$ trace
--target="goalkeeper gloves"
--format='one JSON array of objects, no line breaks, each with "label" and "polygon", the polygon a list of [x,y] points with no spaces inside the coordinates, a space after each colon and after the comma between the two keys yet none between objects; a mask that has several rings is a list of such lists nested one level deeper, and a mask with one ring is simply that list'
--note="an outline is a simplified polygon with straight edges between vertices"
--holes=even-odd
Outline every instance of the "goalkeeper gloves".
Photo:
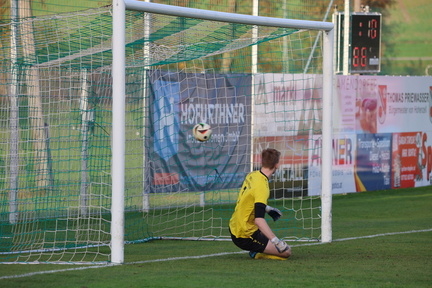
[{"label": "goalkeeper gloves", "polygon": [[267,205],[265,209],[266,212],[272,217],[274,221],[278,220],[282,215],[281,211],[279,209],[275,208],[272,207]]},{"label": "goalkeeper gloves", "polygon": [[275,246],[279,253],[282,253],[288,250],[289,249],[289,245],[287,245],[285,241],[278,239],[280,238],[274,237],[271,241]]}]

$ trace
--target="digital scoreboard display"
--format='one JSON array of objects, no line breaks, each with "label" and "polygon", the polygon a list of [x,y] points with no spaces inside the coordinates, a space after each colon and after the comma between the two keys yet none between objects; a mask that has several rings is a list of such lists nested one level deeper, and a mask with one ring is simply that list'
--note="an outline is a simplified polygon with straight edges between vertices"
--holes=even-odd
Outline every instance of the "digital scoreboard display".
[{"label": "digital scoreboard display", "polygon": [[350,72],[355,73],[372,73],[380,71],[381,37],[381,14],[353,13],[351,16],[351,35],[350,58]]}]

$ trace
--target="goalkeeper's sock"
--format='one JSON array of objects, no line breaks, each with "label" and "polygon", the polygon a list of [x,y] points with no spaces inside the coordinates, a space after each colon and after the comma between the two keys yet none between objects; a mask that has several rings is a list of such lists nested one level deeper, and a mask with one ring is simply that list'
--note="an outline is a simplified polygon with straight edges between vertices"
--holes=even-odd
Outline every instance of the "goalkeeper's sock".
[{"label": "goalkeeper's sock", "polygon": [[262,253],[258,253],[252,258],[257,259],[264,259],[281,260],[287,260],[287,258],[281,257],[274,255],[266,254]]}]

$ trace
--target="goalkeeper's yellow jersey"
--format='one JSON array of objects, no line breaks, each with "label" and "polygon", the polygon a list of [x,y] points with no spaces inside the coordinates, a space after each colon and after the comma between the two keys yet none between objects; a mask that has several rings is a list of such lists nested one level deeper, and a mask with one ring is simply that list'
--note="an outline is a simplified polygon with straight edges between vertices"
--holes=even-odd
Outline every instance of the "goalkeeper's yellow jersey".
[{"label": "goalkeeper's yellow jersey", "polygon": [[247,175],[240,190],[235,210],[230,220],[229,225],[231,233],[238,238],[249,238],[258,228],[254,222],[255,216],[254,205],[259,202],[267,205],[268,200],[270,193],[269,184],[267,176],[258,170],[252,172]]}]

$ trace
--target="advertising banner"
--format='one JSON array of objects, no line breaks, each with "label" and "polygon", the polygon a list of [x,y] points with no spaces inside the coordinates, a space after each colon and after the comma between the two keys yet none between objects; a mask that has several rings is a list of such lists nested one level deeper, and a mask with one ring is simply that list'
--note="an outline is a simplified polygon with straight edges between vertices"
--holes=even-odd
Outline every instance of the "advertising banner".
[{"label": "advertising banner", "polygon": [[[148,146],[146,158],[148,170],[147,185],[148,192],[185,191],[205,191],[211,189],[222,189],[240,186],[246,173],[250,172],[250,135],[251,77],[247,75],[223,75],[199,73],[175,73],[159,71],[153,71],[150,77],[151,86],[149,130],[147,135],[153,135],[147,140]],[[210,140],[203,142],[199,142],[192,136],[192,129],[194,125],[201,122],[207,123],[212,127],[213,133]]]},{"label": "advertising banner", "polygon": [[254,135],[259,136],[291,136],[315,134],[321,134],[322,110],[322,75],[306,74],[258,74],[254,77],[257,84],[254,110]]},{"label": "advertising banner", "polygon": [[333,161],[332,185],[333,193],[345,193],[348,191],[354,191],[355,187],[354,174],[354,169],[356,161],[356,150],[357,148],[355,135],[351,134],[343,135],[345,134],[337,134],[339,135],[334,135],[333,140],[332,148],[333,152]]},{"label": "advertising banner", "polygon": [[432,77],[402,77],[380,76],[346,76],[338,75],[336,78],[336,90],[337,100],[334,107],[334,124],[335,131],[363,133],[393,133],[421,131],[432,131]]},{"label": "advertising banner", "polygon": [[[354,171],[356,187],[355,191],[371,191],[379,189],[399,188],[431,185],[430,154],[432,127],[432,77],[401,77],[379,76],[347,76],[337,75],[336,80],[336,86],[333,116],[334,134],[343,133],[356,136],[356,146]],[[335,173],[338,169],[333,162],[333,192],[337,193],[335,188],[339,186]]]},{"label": "advertising banner", "polygon": [[[415,180],[415,185],[416,187],[432,185],[432,132],[430,131],[428,132],[418,132],[417,135],[420,135],[420,143],[418,144],[418,148],[417,163],[419,171],[416,175]],[[416,136],[416,141],[417,139],[418,136]]]},{"label": "advertising banner", "polygon": [[393,133],[392,165],[393,171],[392,188],[400,188],[415,187],[415,180],[421,178],[421,160],[419,152],[421,145],[421,133],[413,132],[407,132],[405,133]]},{"label": "advertising banner", "polygon": [[430,185],[432,184],[431,178],[432,162],[432,142],[429,136],[432,133],[420,132],[409,132],[405,133],[393,133],[392,172],[393,177],[392,184],[392,188],[399,188],[416,187]]},{"label": "advertising banner", "polygon": [[[151,74],[151,92],[149,122],[147,135],[153,135],[147,141],[146,158],[149,178],[147,188],[151,192],[163,192],[167,189],[200,191],[238,187],[252,167],[258,169],[262,148],[273,147],[282,152],[281,165],[272,182],[274,197],[317,195],[321,194],[322,75],[274,74],[254,74],[255,91],[254,106],[252,108],[252,75],[192,73],[175,73],[158,71]],[[332,181],[333,193],[344,193],[432,185],[432,77],[347,76],[337,75],[333,104]],[[192,127],[199,122],[209,123],[213,129],[213,135],[208,142],[199,142],[192,136]],[[250,150],[253,136],[253,151]],[[250,152],[254,157],[251,161]]]},{"label": "advertising banner", "polygon": [[261,164],[261,152],[267,148],[274,148],[281,152],[279,167],[273,175],[270,183],[271,193],[272,193],[271,198],[284,198],[306,196],[308,191],[307,182],[308,170],[308,139],[303,136],[269,136],[265,137],[254,137],[254,169],[259,169]]},{"label": "advertising banner", "polygon": [[254,111],[254,149],[255,155],[254,166],[258,167],[260,154],[263,148],[271,147],[279,150],[282,155],[280,167],[275,173],[270,185],[274,198],[304,196],[308,195],[308,170],[309,138],[316,134],[321,134],[322,120],[322,75],[304,74],[257,74],[254,79],[257,84]]},{"label": "advertising banner", "polygon": [[358,134],[357,136],[356,163],[354,168],[356,188],[357,192],[387,189],[391,189],[391,148],[392,150],[391,142],[392,140],[390,132],[385,134]]},{"label": "advertising banner", "polygon": [[[352,192],[356,191],[354,172],[354,168],[356,155],[356,134],[338,134],[333,136],[332,147],[333,154],[332,169],[332,190],[334,194]],[[322,143],[322,135],[314,135],[312,139],[309,142],[309,150],[308,161],[309,173],[308,177],[309,183],[309,195],[320,195],[321,191],[321,161],[322,157],[321,153]]]},{"label": "advertising banner", "polygon": [[431,107],[430,83],[427,82],[425,77],[392,77],[388,79],[384,77],[385,81],[377,81],[377,104],[378,132],[411,132],[420,130],[427,131],[432,131]]}]

